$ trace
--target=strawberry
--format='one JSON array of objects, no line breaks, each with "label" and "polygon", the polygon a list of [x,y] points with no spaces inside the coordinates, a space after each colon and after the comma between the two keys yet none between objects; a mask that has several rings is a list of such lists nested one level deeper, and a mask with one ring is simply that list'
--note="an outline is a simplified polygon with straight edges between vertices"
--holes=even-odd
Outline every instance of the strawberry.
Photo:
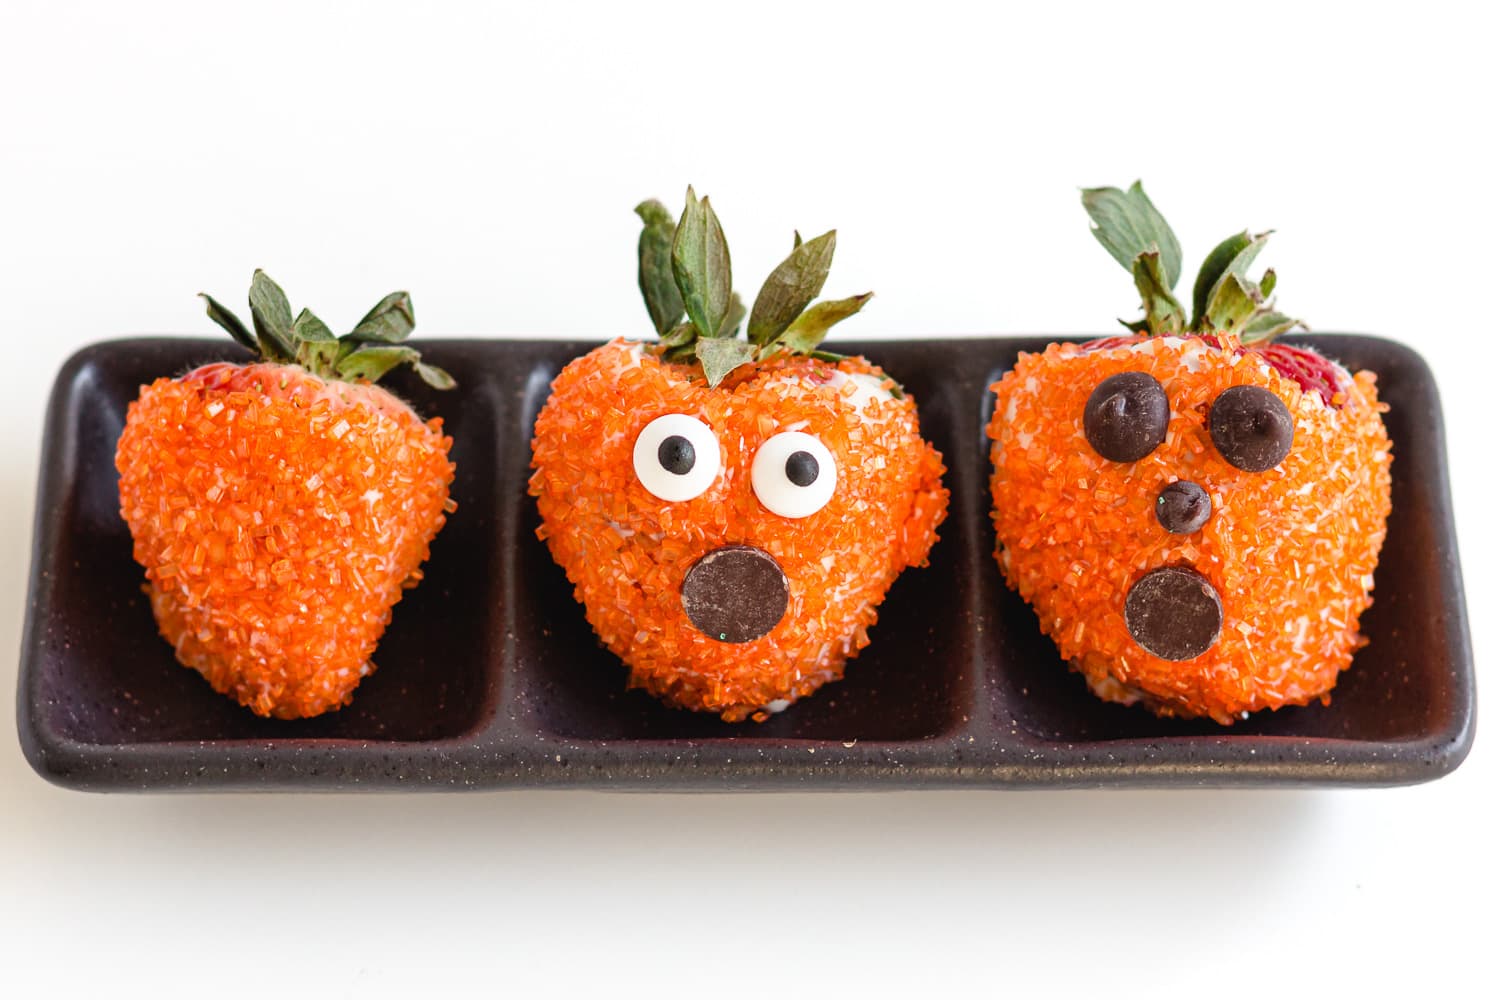
[{"label": "strawberry", "polygon": [[1097,696],[1174,717],[1209,717],[1226,724],[1259,709],[1324,701],[1361,643],[1357,618],[1368,605],[1390,505],[1390,447],[1372,372],[1351,372],[1311,350],[1271,342],[1297,325],[1268,302],[1275,274],[1252,281],[1246,274],[1269,234],[1240,233],[1223,241],[1207,257],[1194,284],[1191,318],[1173,293],[1182,262],[1175,236],[1137,183],[1129,191],[1107,188],[1083,192],[1098,241],[1133,274],[1146,311],[1128,335],[1080,344],[1050,344],[1041,354],[1025,354],[994,387],[996,407],[990,428],[997,555],[1007,580],[1036,610],[1042,627]]},{"label": "strawberry", "polygon": [[425,421],[375,382],[397,364],[412,364],[426,383],[448,389],[453,380],[402,343],[415,324],[406,292],[385,297],[347,336],[337,338],[307,309],[293,319],[285,294],[270,278],[257,270],[249,294],[255,333],[206,294],[208,315],[262,360],[249,364],[211,363],[177,378],[156,379],[130,406],[117,451],[122,516],[130,529],[158,627],[183,664],[201,672],[213,687],[263,716],[305,718],[347,705],[358,682],[375,668],[370,659],[404,589],[418,583],[430,543],[444,523],[454,470],[440,420]]},{"label": "strawberry", "polygon": [[659,202],[642,203],[639,280],[659,343],[612,341],[565,366],[536,422],[530,487],[542,517],[538,533],[567,574],[596,634],[629,668],[629,682],[676,706],[718,713],[725,721],[762,720],[843,673],[845,661],[867,645],[878,605],[903,568],[925,564],[947,505],[941,457],[920,435],[915,404],[881,369],[860,357],[842,357],[819,347],[830,325],[859,311],[870,295],[812,304],[824,285],[835,247],[835,232],[803,242],[771,273],[749,312],[747,339],[736,336],[745,311],[732,291],[728,248],[709,202],[688,191],[688,204],[677,225]]}]

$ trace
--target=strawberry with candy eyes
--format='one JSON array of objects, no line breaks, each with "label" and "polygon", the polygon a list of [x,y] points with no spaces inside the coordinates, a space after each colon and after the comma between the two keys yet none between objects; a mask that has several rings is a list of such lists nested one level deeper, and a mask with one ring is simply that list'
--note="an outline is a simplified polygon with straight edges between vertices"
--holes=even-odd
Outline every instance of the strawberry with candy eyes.
[{"label": "strawberry with candy eyes", "polygon": [[535,424],[531,486],[543,521],[538,533],[567,574],[596,634],[630,668],[630,683],[676,706],[719,713],[726,721],[762,720],[843,673],[845,662],[866,645],[879,603],[903,568],[924,565],[947,507],[941,456],[920,436],[915,403],[873,363],[824,351],[819,346],[830,325],[859,311],[869,296],[813,304],[826,279],[834,248],[834,232],[802,242],[769,276],[749,313],[748,339],[736,336],[745,311],[732,293],[728,248],[712,207],[689,191],[687,207],[677,225],[656,201],[641,204],[640,284],[660,340],[652,345],[614,340],[565,366]]},{"label": "strawberry with candy eyes", "polygon": [[1210,252],[1194,284],[1191,318],[1173,293],[1182,263],[1176,238],[1137,183],[1129,191],[1107,188],[1083,192],[1098,241],[1134,275],[1147,314],[1126,335],[1080,344],[1051,344],[1040,354],[1025,354],[995,387],[996,409],[989,427],[997,556],[1009,584],[1034,606],[1043,629],[1098,697],[1142,704],[1162,715],[1213,718],[1225,724],[1254,710],[1326,700],[1361,643],[1357,618],[1368,605],[1390,506],[1390,447],[1372,372],[1354,373],[1310,350],[1270,342],[1297,325],[1269,305],[1274,271],[1253,283],[1246,274],[1268,235],[1236,234]]}]

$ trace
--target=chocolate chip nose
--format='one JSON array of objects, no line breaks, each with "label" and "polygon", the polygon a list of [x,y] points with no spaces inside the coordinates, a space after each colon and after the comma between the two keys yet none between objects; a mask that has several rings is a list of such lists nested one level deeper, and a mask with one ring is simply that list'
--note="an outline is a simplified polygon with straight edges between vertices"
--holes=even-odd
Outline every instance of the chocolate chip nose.
[{"label": "chocolate chip nose", "polygon": [[1220,635],[1223,614],[1220,598],[1214,586],[1199,573],[1184,567],[1162,567],[1147,573],[1131,587],[1125,605],[1125,620],[1127,629],[1136,642],[1149,652],[1163,659],[1177,661],[1191,659],[1208,650]]},{"label": "chocolate chip nose", "polygon": [[1206,524],[1213,510],[1212,499],[1202,487],[1189,481],[1177,480],[1163,487],[1157,497],[1155,512],[1160,525],[1168,532],[1176,534],[1188,534],[1198,531]]},{"label": "chocolate chip nose", "polygon": [[682,586],[682,601],[685,612],[695,627],[709,637],[728,643],[750,642],[770,632],[784,617],[789,598],[788,582],[778,562],[767,552],[751,546],[731,545],[710,551],[689,569]]}]

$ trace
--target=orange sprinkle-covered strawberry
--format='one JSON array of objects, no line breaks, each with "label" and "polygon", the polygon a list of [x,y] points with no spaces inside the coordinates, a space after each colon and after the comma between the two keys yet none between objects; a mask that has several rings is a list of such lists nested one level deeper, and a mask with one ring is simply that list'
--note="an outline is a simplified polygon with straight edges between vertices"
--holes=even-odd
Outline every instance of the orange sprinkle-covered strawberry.
[{"label": "orange sprinkle-covered strawberry", "polygon": [[1371,372],[1350,372],[1313,352],[1268,341],[1294,324],[1264,302],[1275,277],[1251,283],[1245,273],[1266,236],[1232,236],[1211,253],[1196,283],[1191,319],[1172,294],[1181,262],[1175,239],[1137,184],[1128,192],[1106,189],[1084,193],[1100,241],[1135,274],[1148,310],[1135,335],[1079,345],[1055,343],[1039,354],[1025,354],[998,384],[992,422],[993,497],[999,561],[1008,581],[1036,609],[1042,628],[1097,695],[1110,700],[1143,704],[1162,715],[1206,716],[1226,724],[1250,711],[1325,700],[1360,644],[1358,617],[1368,605],[1390,505],[1390,449]]},{"label": "orange sprinkle-covered strawberry", "polygon": [[846,660],[865,646],[880,602],[903,568],[924,564],[947,508],[940,457],[920,436],[915,404],[874,364],[816,350],[829,324],[858,310],[868,296],[808,307],[826,278],[834,241],[833,233],[798,245],[767,282],[751,312],[749,341],[734,337],[742,313],[728,289],[728,255],[710,206],[690,196],[688,210],[677,227],[656,202],[643,205],[641,284],[663,342],[656,346],[615,340],[570,363],[560,374],[535,426],[531,487],[543,519],[539,534],[568,575],[596,633],[630,667],[630,682],[678,706],[718,713],[726,720],[761,719],[842,675]]},{"label": "orange sprinkle-covered strawberry", "polygon": [[[411,307],[403,292],[384,300],[348,337],[336,339],[308,311],[293,320],[280,289],[258,271],[251,295],[256,335],[210,298],[209,314],[267,360],[249,365],[210,364],[176,379],[157,379],[131,404],[117,452],[122,515],[130,528],[159,628],[184,664],[201,672],[213,687],[261,714],[286,719],[313,716],[348,703],[358,682],[374,668],[371,658],[403,589],[419,582],[429,544],[444,522],[453,470],[440,420],[425,421],[374,381],[397,363],[420,363],[414,350],[399,343],[411,329]],[[444,372],[422,364],[423,378],[438,386],[452,385]]]}]

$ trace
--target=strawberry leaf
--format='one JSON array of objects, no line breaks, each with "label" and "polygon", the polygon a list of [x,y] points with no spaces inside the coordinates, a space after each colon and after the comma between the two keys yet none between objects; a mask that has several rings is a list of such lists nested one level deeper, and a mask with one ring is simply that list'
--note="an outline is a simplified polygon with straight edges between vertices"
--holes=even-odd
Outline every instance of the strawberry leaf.
[{"label": "strawberry leaf", "polygon": [[658,199],[647,199],[636,206],[634,211],[641,219],[644,226],[665,225],[675,230],[675,221],[669,210]]},{"label": "strawberry leaf", "polygon": [[807,242],[797,242],[793,250],[767,277],[756,298],[750,316],[748,335],[750,342],[758,346],[772,342],[794,321],[821,292],[828,275],[836,243],[836,231],[830,231]]},{"label": "strawberry leaf", "polygon": [[236,342],[253,351],[259,352],[259,345],[255,337],[237,316],[208,294],[199,292],[199,297],[205,301],[207,314],[213,321],[229,333]]},{"label": "strawberry leaf", "polygon": [[732,338],[738,335],[740,325],[745,320],[746,310],[741,299],[737,293],[731,293],[729,308],[717,336],[722,338],[726,337]]},{"label": "strawberry leaf", "polygon": [[1210,330],[1217,332],[1233,333],[1241,330],[1260,307],[1259,289],[1241,276],[1232,272],[1227,272],[1216,285],[1208,303],[1206,317]]},{"label": "strawberry leaf", "polygon": [[1303,326],[1302,321],[1290,318],[1272,309],[1267,308],[1259,311],[1248,320],[1241,332],[1240,338],[1242,343],[1247,344],[1271,340],[1286,333],[1299,326]]},{"label": "strawberry leaf", "polygon": [[314,314],[309,310],[304,308],[298,315],[292,325],[292,339],[299,342],[304,341],[315,342],[338,341],[329,328]]},{"label": "strawberry leaf", "polygon": [[262,355],[272,361],[292,361],[295,355],[291,330],[293,321],[289,303],[283,290],[261,270],[257,269],[254,273],[249,294],[249,299],[253,322]]},{"label": "strawberry leaf", "polygon": [[292,336],[296,346],[296,361],[315,374],[325,376],[331,373],[341,354],[339,341],[322,321],[307,309],[303,309],[292,324]]},{"label": "strawberry leaf", "polygon": [[1144,192],[1138,180],[1126,191],[1111,187],[1082,190],[1082,202],[1094,225],[1091,230],[1099,242],[1126,270],[1135,272],[1137,258],[1143,253],[1154,250],[1160,253],[1160,283],[1169,294],[1176,285],[1181,272],[1181,249],[1171,229]]},{"label": "strawberry leaf", "polygon": [[372,345],[360,346],[348,353],[337,363],[337,376],[346,380],[364,379],[374,383],[400,364],[417,362],[419,353],[410,347],[394,345]]},{"label": "strawberry leaf", "polygon": [[689,186],[686,205],[672,242],[672,270],[688,316],[703,338],[714,338],[722,328],[730,306],[732,276],[729,253],[722,229],[707,197],[699,200]]},{"label": "strawberry leaf", "polygon": [[858,313],[874,293],[865,293],[845,299],[817,303],[798,316],[776,340],[761,347],[759,356],[764,359],[780,351],[806,354],[817,349],[833,325]]},{"label": "strawberry leaf", "polygon": [[1145,321],[1150,332],[1156,335],[1174,335],[1183,332],[1186,320],[1181,306],[1172,293],[1161,263],[1161,254],[1155,250],[1142,253],[1135,259],[1132,270],[1146,313]]},{"label": "strawberry leaf", "polygon": [[678,324],[684,313],[683,301],[677,286],[672,267],[672,248],[676,225],[666,209],[659,201],[649,200],[638,205],[635,210],[644,224],[638,243],[638,284],[657,334],[663,337]]},{"label": "strawberry leaf", "polygon": [[685,324],[691,329],[695,331],[694,337],[686,342],[664,349],[662,356],[663,360],[669,363],[693,363],[696,359],[696,346],[698,342],[696,336],[696,328],[689,324]]},{"label": "strawberry leaf", "polygon": [[435,389],[444,390],[453,388],[456,384],[452,376],[444,370],[435,366],[413,359],[412,366],[420,378],[427,384]]},{"label": "strawberry leaf", "polygon": [[668,350],[690,344],[697,338],[697,328],[690,322],[682,322],[660,337],[660,343],[663,348]]},{"label": "strawberry leaf", "polygon": [[[1221,292],[1221,286],[1236,280],[1258,304],[1264,297],[1264,293],[1250,292],[1250,286],[1246,285],[1248,271],[1270,235],[1268,231],[1251,237],[1246,233],[1246,238],[1224,264],[1220,272],[1209,285],[1204,294],[1202,312],[1192,328],[1212,333],[1217,327],[1204,328],[1204,321],[1212,318],[1212,303],[1223,294],[1230,297],[1224,301],[1230,301],[1235,295],[1234,291]],[[1198,288],[1203,282],[1205,275],[1201,272],[1195,286],[1195,303],[1198,295]],[[1205,269],[1209,262],[1205,261]]]},{"label": "strawberry leaf", "polygon": [[754,361],[756,353],[754,346],[745,341],[729,338],[698,339],[695,348],[695,354],[701,365],[710,388],[717,387],[731,371],[743,365]]},{"label": "strawberry leaf", "polygon": [[362,318],[350,335],[357,340],[385,343],[398,343],[405,340],[415,328],[414,313],[409,294],[403,290],[387,295]]},{"label": "strawberry leaf", "polygon": [[1194,284],[1192,329],[1199,329],[1205,317],[1209,300],[1216,285],[1226,273],[1233,271],[1243,276],[1268,238],[1269,232],[1252,236],[1247,230],[1225,239],[1212,250],[1200,268]]}]

